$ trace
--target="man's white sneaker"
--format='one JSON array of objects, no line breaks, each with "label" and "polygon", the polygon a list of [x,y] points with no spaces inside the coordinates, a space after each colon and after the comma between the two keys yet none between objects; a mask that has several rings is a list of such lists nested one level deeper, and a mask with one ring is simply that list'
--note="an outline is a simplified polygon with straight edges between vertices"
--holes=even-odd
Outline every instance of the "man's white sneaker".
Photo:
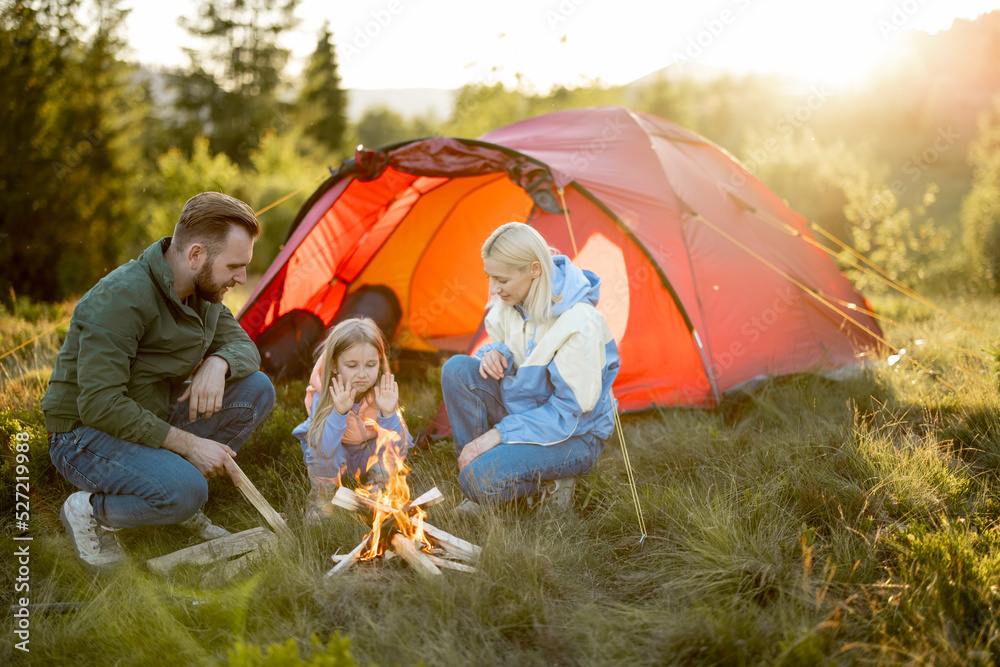
[{"label": "man's white sneaker", "polygon": [[212,523],[210,519],[200,510],[195,514],[178,525],[196,534],[203,540],[211,540],[231,535],[231,532],[223,528]]},{"label": "man's white sneaker", "polygon": [[91,501],[91,493],[79,491],[70,495],[64,503],[61,510],[61,519],[69,535],[81,563],[89,569],[99,572],[109,572],[125,561],[127,557],[121,549],[113,530],[106,530],[99,526],[94,516]]}]

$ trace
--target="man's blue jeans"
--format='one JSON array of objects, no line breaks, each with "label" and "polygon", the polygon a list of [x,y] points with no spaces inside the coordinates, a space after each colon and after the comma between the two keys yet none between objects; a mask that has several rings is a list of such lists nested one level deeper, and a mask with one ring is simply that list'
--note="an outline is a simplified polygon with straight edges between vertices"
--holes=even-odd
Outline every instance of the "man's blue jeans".
[{"label": "man's blue jeans", "polygon": [[[584,475],[596,464],[605,442],[593,434],[578,434],[554,445],[520,444],[501,444],[478,456],[459,474],[459,486],[466,497],[478,503],[500,503],[538,493],[542,481]],[[490,378],[483,379],[479,372],[480,360],[464,355],[450,357],[442,369],[442,388],[457,454],[470,442],[492,428],[508,414],[502,401],[500,381]]]},{"label": "man's blue jeans", "polygon": [[[208,499],[207,481],[193,465],[176,453],[121,440],[85,425],[67,433],[52,435],[49,444],[50,459],[62,476],[79,489],[91,492],[94,514],[101,525],[114,528],[128,528],[179,523],[194,515]],[[237,452],[272,409],[274,401],[274,388],[266,375],[259,371],[247,377],[226,385],[221,410],[207,419],[189,420],[189,401],[176,402],[167,420],[171,425],[198,436],[224,443]]]}]

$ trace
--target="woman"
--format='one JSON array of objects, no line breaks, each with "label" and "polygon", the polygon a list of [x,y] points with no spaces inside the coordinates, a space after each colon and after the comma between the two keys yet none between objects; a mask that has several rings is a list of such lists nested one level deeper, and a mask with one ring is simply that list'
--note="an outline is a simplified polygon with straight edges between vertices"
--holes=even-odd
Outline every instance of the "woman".
[{"label": "woman", "polygon": [[476,352],[475,357],[461,355],[450,358],[442,370],[442,387],[458,456],[460,489],[472,503],[497,503],[555,493],[558,503],[567,506],[572,499],[573,478],[588,472],[595,464],[614,425],[614,407],[610,392],[620,364],[617,347],[603,316],[595,309],[599,296],[600,278],[577,267],[561,254],[553,257],[544,238],[527,224],[509,223],[497,228],[482,247],[483,264],[490,281],[491,306],[484,323],[492,342]]}]

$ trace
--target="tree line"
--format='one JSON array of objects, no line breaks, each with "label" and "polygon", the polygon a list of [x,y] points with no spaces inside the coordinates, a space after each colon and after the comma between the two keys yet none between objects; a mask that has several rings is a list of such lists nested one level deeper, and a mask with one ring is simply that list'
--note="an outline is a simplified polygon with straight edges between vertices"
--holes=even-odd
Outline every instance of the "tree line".
[{"label": "tree line", "polygon": [[431,135],[474,137],[514,121],[565,108],[618,104],[673,120],[717,143],[831,237],[816,237],[842,253],[843,267],[864,290],[884,290],[884,282],[852,268],[852,255],[859,252],[893,279],[930,292],[1000,291],[1000,70],[987,64],[1000,62],[1000,11],[935,34],[911,33],[896,39],[897,59],[852,89],[801,88],[775,76],[704,76],[695,63],[680,63],[628,86],[556,86],[546,92],[486,79],[458,89],[448,117],[409,116],[384,108],[368,109],[356,123],[346,121],[347,95],[339,78],[334,36],[325,24],[318,32],[315,48],[298,78],[287,76],[289,54],[279,37],[296,27],[297,0],[202,0],[195,15],[181,22],[199,46],[186,50],[187,65],[155,73],[128,60],[122,33],[126,13],[119,0],[5,0],[0,25],[0,173],[0,301],[25,296],[46,302],[71,297],[172,229],[182,203],[195,192],[217,189],[239,197],[258,209],[293,191],[300,194],[262,217],[263,232],[250,270],[261,273],[277,253],[297,210],[324,176],[360,144],[375,146]]}]

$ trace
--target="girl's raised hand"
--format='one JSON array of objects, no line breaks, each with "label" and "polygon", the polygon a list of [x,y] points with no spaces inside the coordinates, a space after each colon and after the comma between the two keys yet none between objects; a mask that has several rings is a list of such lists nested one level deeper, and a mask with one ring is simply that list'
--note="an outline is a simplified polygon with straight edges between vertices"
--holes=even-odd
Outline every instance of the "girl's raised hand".
[{"label": "girl's raised hand", "polygon": [[396,411],[398,400],[398,385],[394,378],[393,374],[386,372],[374,388],[375,398],[375,403],[383,417],[389,417]]},{"label": "girl's raised hand", "polygon": [[339,374],[333,378],[329,389],[333,404],[338,413],[345,416],[351,409],[354,403],[354,393],[352,389],[343,382]]}]

